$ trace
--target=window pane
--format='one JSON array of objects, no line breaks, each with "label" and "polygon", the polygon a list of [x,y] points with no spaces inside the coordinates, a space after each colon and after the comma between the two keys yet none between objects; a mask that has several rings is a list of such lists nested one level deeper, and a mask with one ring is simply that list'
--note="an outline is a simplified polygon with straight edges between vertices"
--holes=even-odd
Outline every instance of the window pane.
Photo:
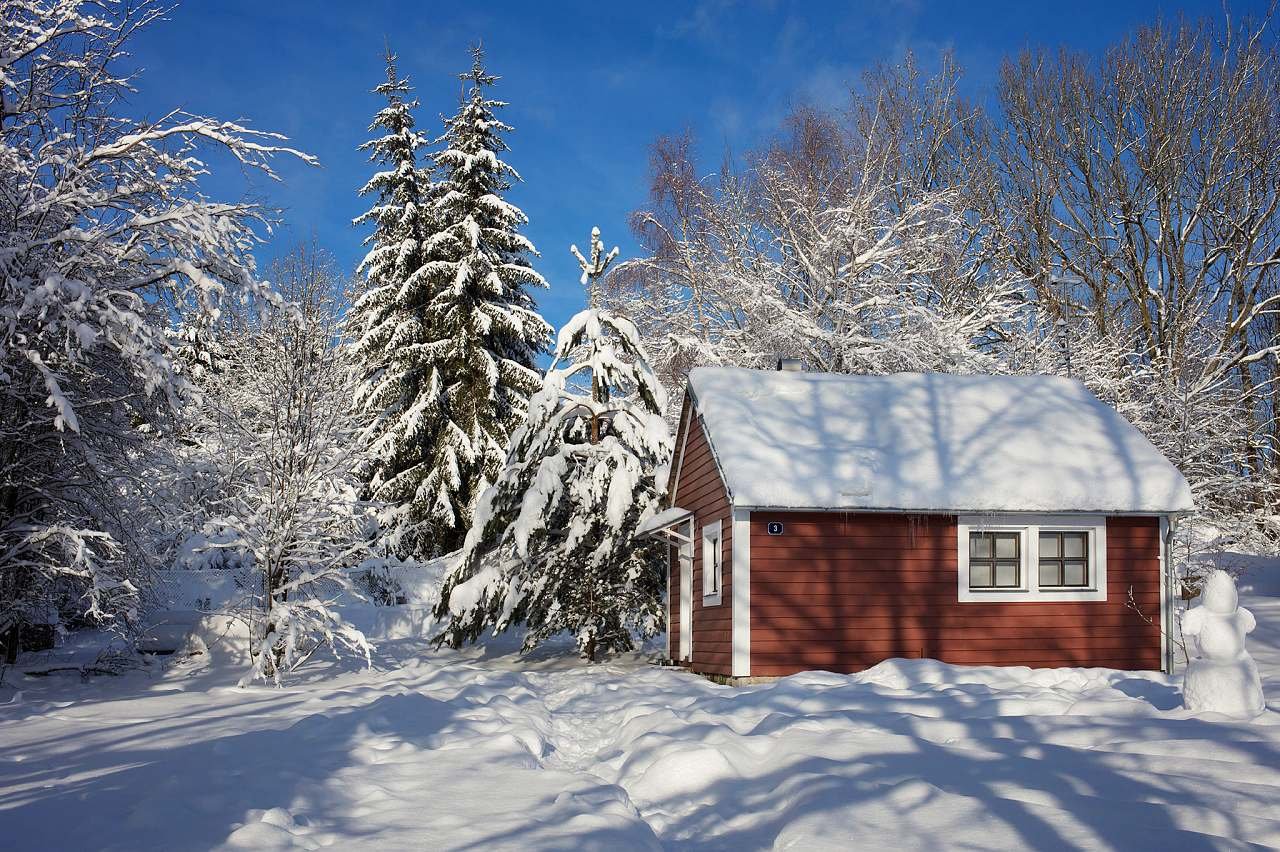
[{"label": "window pane", "polygon": [[719,592],[720,588],[722,551],[720,538],[717,534],[712,540],[712,561],[711,559],[713,573],[712,580],[712,588],[713,592]]},{"label": "window pane", "polygon": [[1040,562],[1039,573],[1039,584],[1042,586],[1053,586],[1060,585],[1060,563],[1056,561]]},{"label": "window pane", "polygon": [[1067,561],[1064,567],[1065,581],[1065,585],[1072,586],[1082,586],[1087,584],[1087,576],[1086,563],[1082,561]]},{"label": "window pane", "polygon": [[992,565],[988,562],[971,562],[969,567],[970,577],[970,587],[976,588],[983,587],[990,587],[992,584]]},{"label": "window pane", "polygon": [[1065,557],[1080,559],[1084,558],[1085,550],[1086,533],[1063,533],[1063,548]]},{"label": "window pane", "polygon": [[1042,558],[1057,558],[1059,555],[1059,539],[1057,534],[1051,533],[1041,533],[1039,537],[1039,553]]},{"label": "window pane", "polygon": [[992,556],[991,545],[991,538],[990,534],[978,533],[970,533],[970,558],[989,558]]},{"label": "window pane", "polygon": [[996,556],[999,558],[1016,558],[1018,550],[1018,534],[1014,533],[1003,533],[996,536]]},{"label": "window pane", "polygon": [[1018,584],[1018,562],[999,562],[996,566],[996,585],[1000,587],[1016,587]]}]

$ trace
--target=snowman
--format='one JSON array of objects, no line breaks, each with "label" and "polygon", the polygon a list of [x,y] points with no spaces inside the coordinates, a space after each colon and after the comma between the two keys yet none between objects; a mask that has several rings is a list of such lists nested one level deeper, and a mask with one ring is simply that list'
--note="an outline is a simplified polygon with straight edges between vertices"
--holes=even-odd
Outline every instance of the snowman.
[{"label": "snowman", "polygon": [[1262,712],[1265,704],[1256,664],[1245,648],[1244,636],[1255,628],[1257,622],[1249,610],[1238,606],[1237,589],[1233,579],[1226,571],[1216,570],[1204,581],[1201,605],[1189,610],[1183,620],[1183,634],[1197,638],[1201,655],[1189,662],[1184,678],[1184,707],[1194,711],[1209,711],[1240,717],[1250,717]]}]

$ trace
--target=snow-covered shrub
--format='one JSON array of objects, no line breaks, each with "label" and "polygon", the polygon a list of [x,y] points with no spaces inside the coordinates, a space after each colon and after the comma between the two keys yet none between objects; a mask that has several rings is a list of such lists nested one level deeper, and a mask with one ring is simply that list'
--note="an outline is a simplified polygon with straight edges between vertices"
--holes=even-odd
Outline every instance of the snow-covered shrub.
[{"label": "snow-covered shrub", "polygon": [[225,348],[219,370],[207,374],[200,386],[200,401],[188,408],[181,453],[185,463],[174,471],[184,484],[199,479],[200,489],[186,491],[191,501],[173,523],[202,542],[192,555],[209,564],[217,560],[243,575],[242,615],[250,622],[251,677],[277,681],[323,646],[367,656],[371,650],[361,633],[344,622],[334,606],[342,596],[359,596],[349,573],[375,551],[370,507],[359,499],[359,468],[364,459],[349,401],[355,381],[338,345],[341,284],[326,256],[300,248],[274,268],[279,295],[230,318],[221,335]]},{"label": "snow-covered shrub", "polygon": [[392,606],[406,603],[406,594],[391,566],[386,558],[374,558],[365,560],[352,575],[353,580],[364,596],[375,605]]}]

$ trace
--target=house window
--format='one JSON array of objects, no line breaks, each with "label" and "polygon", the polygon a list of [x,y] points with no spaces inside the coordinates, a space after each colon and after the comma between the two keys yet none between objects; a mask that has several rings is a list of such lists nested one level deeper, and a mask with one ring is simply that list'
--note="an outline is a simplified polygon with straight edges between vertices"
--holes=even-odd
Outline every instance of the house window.
[{"label": "house window", "polygon": [[1088,535],[1087,531],[1049,531],[1041,529],[1038,536],[1039,582],[1040,588],[1081,588],[1089,586]]},{"label": "house window", "polygon": [[960,602],[1039,600],[1072,601],[1106,601],[1106,522],[1104,516],[1028,515],[962,516],[958,518],[958,593]]},{"label": "house window", "polygon": [[702,571],[703,605],[718,605],[721,601],[721,587],[723,576],[723,565],[722,528],[720,520],[704,525],[702,533]]},{"label": "house window", "polygon": [[1020,533],[1014,532],[970,532],[969,537],[969,585],[971,589],[1017,589],[1021,587]]}]

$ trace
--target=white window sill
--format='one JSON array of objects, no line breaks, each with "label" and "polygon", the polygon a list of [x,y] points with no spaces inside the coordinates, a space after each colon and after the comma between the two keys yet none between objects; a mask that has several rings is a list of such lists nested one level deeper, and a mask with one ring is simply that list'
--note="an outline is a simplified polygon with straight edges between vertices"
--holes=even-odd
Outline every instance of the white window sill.
[{"label": "white window sill", "polygon": [[1105,589],[1074,588],[1070,589],[1045,588],[998,590],[973,590],[966,588],[960,591],[959,602],[1009,603],[1028,602],[1042,602],[1105,601],[1107,597]]}]

